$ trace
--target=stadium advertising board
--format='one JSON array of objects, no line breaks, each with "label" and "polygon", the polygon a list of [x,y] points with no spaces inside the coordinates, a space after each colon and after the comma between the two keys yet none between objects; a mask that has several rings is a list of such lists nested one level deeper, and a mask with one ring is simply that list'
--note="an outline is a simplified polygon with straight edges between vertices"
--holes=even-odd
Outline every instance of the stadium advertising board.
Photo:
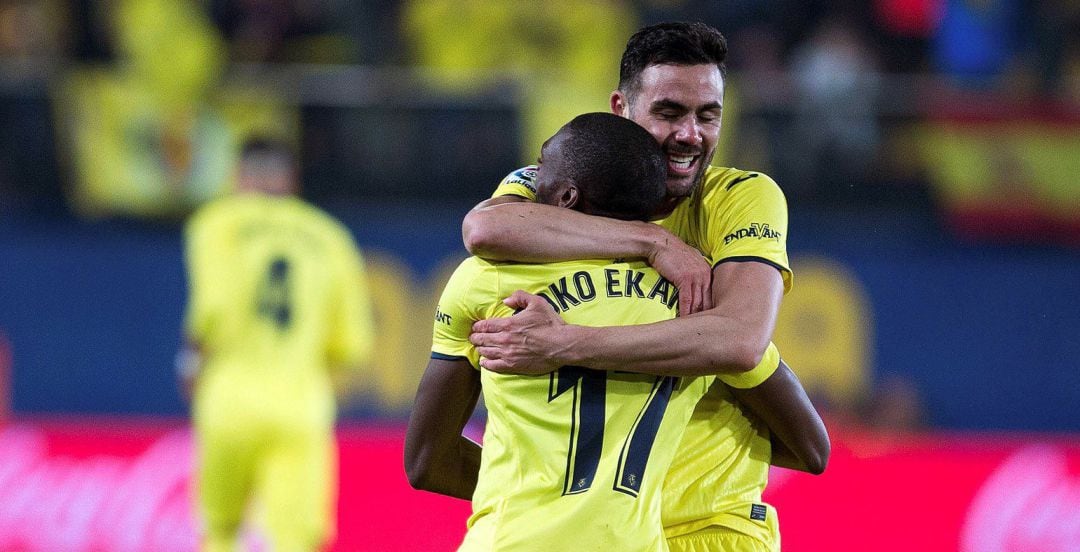
[{"label": "stadium advertising board", "polygon": [[[774,469],[767,498],[779,509],[785,550],[904,550],[990,552],[1071,550],[1080,539],[1080,444],[1067,436],[955,434],[889,435],[833,428],[834,451],[828,471],[819,477]],[[198,527],[191,514],[191,439],[188,429],[177,421],[81,421],[11,423],[0,429],[0,551],[180,551],[197,549]],[[401,465],[402,426],[348,426],[339,432],[341,466],[338,535],[334,550],[452,550],[463,535],[468,504],[410,489]],[[265,550],[256,527],[245,533],[250,550]]]}]

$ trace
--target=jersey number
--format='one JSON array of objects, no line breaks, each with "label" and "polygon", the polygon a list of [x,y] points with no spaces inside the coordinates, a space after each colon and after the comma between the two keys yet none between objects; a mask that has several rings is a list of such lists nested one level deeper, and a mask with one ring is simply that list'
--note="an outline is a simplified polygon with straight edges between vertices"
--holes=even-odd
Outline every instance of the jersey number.
[{"label": "jersey number", "polygon": [[[607,374],[574,366],[566,366],[551,374],[548,402],[552,401],[572,389],[573,400],[571,431],[563,494],[574,494],[586,491],[591,488],[600,460],[604,435]],[[651,449],[675,384],[675,377],[657,377],[633,426],[623,442],[613,489],[637,497]]]},{"label": "jersey number", "polygon": [[291,325],[293,313],[290,297],[290,262],[285,258],[280,256],[272,259],[261,282],[258,290],[257,305],[257,311],[260,317],[268,320],[280,330],[287,330]]}]

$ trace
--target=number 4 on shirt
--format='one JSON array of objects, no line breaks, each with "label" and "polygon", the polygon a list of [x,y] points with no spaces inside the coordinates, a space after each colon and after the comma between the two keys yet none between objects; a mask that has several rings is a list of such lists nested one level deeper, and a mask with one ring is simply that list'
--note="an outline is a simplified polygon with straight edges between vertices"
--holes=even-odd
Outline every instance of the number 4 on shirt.
[{"label": "number 4 on shirt", "polygon": [[280,256],[273,258],[269,264],[258,289],[258,293],[256,309],[259,316],[268,320],[276,326],[278,330],[286,330],[290,327],[292,320],[292,307],[290,299],[290,264],[287,258]]}]

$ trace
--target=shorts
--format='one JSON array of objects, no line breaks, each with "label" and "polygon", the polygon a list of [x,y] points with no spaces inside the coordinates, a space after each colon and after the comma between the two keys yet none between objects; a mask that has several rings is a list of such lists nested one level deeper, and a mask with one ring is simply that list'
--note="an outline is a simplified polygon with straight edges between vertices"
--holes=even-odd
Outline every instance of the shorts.
[{"label": "shorts", "polygon": [[333,537],[337,462],[336,445],[332,431],[324,426],[309,427],[267,424],[246,416],[210,423],[204,418],[196,423],[197,449],[197,497],[207,532],[220,538],[235,534],[254,498],[259,504],[260,520],[256,524],[265,529],[273,550],[311,550]]},{"label": "shorts", "polygon": [[753,537],[722,527],[713,526],[687,534],[667,539],[670,552],[779,552],[779,545],[773,546]]}]

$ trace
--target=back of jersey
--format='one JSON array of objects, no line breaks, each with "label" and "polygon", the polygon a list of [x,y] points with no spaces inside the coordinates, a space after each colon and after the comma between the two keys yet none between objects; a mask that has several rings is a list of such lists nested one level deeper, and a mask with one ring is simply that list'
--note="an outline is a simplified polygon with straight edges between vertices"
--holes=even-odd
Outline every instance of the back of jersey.
[{"label": "back of jersey", "polygon": [[[473,512],[461,551],[633,550],[638,551],[666,551],[660,512],[662,480],[695,404],[705,391],[707,378],[672,378],[566,366],[543,376],[507,375],[481,370],[484,401],[488,411],[479,478],[473,497]],[[452,276],[440,300],[433,338],[433,352],[450,358],[467,358],[477,368],[480,356],[467,338],[476,320],[513,314],[501,300],[519,289],[542,296],[567,323],[594,326],[650,323],[673,318],[678,298],[674,286],[640,261],[628,263],[598,260],[540,264],[494,263],[471,257]]]},{"label": "back of jersey", "polygon": [[186,230],[190,297],[186,322],[188,334],[204,348],[204,378],[233,389],[256,388],[264,392],[264,400],[297,401],[330,392],[328,367],[360,363],[371,347],[371,331],[360,255],[344,227],[320,211],[295,198],[243,195],[218,200],[195,215]]}]

